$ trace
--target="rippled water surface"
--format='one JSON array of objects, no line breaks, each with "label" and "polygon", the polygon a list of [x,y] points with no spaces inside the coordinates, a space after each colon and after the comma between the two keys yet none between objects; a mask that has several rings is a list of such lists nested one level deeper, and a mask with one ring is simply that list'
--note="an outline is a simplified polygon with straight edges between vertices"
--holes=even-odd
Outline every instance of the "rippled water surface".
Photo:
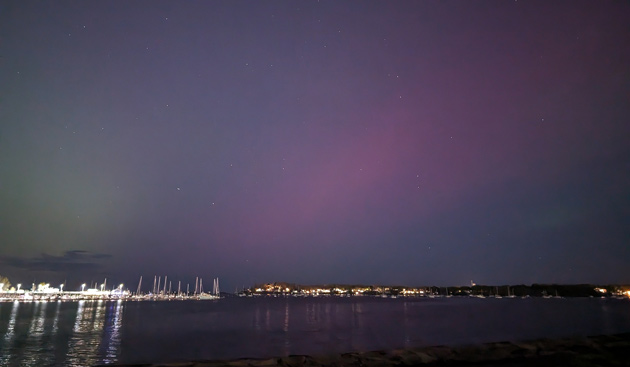
[{"label": "rippled water surface", "polygon": [[443,344],[462,344],[492,341],[630,332],[630,301],[613,299],[482,299],[461,298],[387,299],[365,297],[347,298],[323,298],[234,298],[215,301],[127,302],[82,301],[72,302],[0,303],[0,366],[82,366],[100,364],[157,362],[275,356],[293,354],[323,354],[362,350],[386,349]]},{"label": "rippled water surface", "polygon": [[0,366],[84,366],[99,363],[112,363],[118,360],[121,338],[120,333],[124,307],[124,302],[45,302],[23,303],[14,302],[0,303],[0,333],[4,334],[0,342]]}]

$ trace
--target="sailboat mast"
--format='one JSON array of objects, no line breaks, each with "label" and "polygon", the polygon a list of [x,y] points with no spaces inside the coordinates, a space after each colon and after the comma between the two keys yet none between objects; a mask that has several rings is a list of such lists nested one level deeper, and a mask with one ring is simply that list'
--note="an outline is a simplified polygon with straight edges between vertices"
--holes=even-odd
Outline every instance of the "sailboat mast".
[{"label": "sailboat mast", "polygon": [[139,295],[140,293],[142,281],[142,277],[141,275],[139,282],[137,290],[136,295]]}]

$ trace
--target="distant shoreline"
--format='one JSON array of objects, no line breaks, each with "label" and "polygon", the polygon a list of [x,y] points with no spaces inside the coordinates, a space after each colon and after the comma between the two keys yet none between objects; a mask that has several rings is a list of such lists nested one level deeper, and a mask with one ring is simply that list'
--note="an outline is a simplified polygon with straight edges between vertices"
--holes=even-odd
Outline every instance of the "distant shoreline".
[{"label": "distant shoreline", "polygon": [[259,359],[242,358],[233,360],[199,361],[167,363],[117,364],[113,366],[122,367],[213,367],[224,366],[243,367],[250,366],[255,367],[292,366],[296,367],[307,366],[398,366],[402,365],[411,366],[425,365],[430,366],[473,366],[485,365],[518,367],[571,365],[588,366],[611,365],[628,365],[627,352],[630,348],[630,333],[623,334],[553,339],[542,339],[510,342],[505,341],[481,344],[449,347],[445,346],[436,346],[382,351],[354,352],[322,356],[294,355],[289,356]]},{"label": "distant shoreline", "polygon": [[318,285],[302,285],[283,282],[259,284],[235,293],[217,292],[210,294],[206,293],[172,292],[165,289],[155,293],[133,292],[119,287],[112,290],[102,290],[92,289],[77,291],[69,291],[56,288],[46,288],[38,290],[15,289],[0,291],[0,302],[72,301],[89,300],[155,301],[196,300],[216,300],[226,297],[284,296],[305,297],[334,296],[343,297],[366,296],[390,298],[405,297],[426,297],[430,298],[443,297],[512,298],[527,298],[531,297],[550,298],[571,298],[578,297],[630,299],[630,285],[561,284],[501,285],[480,285],[439,287],[435,286],[417,287],[373,285],[348,285],[340,284]]},{"label": "distant shoreline", "polygon": [[431,297],[440,296],[459,296],[492,297],[585,297],[613,297],[626,298],[630,297],[630,285],[565,284],[540,284],[536,283],[529,285],[478,285],[472,282],[470,286],[451,286],[445,287],[429,286],[415,287],[383,285],[357,285],[337,284],[315,285],[304,285],[282,282],[257,284],[236,294],[244,296],[257,295],[295,295],[299,296],[326,295],[351,296],[363,295],[374,296],[427,296]]}]

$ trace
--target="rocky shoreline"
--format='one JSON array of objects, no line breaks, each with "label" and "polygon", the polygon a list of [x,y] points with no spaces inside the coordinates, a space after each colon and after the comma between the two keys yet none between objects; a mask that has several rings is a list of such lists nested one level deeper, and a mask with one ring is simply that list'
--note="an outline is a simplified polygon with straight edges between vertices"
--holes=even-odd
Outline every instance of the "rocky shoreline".
[{"label": "rocky shoreline", "polygon": [[221,366],[242,367],[263,367],[284,366],[288,367],[317,366],[334,366],[338,367],[363,366],[500,366],[518,367],[541,366],[630,366],[630,333],[623,334],[555,339],[544,339],[515,342],[497,342],[478,345],[449,347],[445,346],[437,346],[385,351],[357,352],[323,356],[294,355],[283,357],[260,359],[251,359],[247,358],[228,361],[192,361],[188,362],[120,365],[130,367],[217,367]]}]

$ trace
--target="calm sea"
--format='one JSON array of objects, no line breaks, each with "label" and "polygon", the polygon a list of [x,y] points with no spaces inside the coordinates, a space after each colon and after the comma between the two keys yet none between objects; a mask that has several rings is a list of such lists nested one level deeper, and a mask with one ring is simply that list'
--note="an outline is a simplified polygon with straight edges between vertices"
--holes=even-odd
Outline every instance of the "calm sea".
[{"label": "calm sea", "polygon": [[264,357],[294,354],[322,354],[445,344],[449,345],[538,338],[619,333],[630,331],[630,300],[608,299],[521,299],[431,298],[411,299],[407,298],[387,299],[366,297],[344,298],[229,298],[216,301],[126,302],[81,301],[73,302],[0,303],[0,366],[80,366],[115,363],[138,363],[249,357]]}]

